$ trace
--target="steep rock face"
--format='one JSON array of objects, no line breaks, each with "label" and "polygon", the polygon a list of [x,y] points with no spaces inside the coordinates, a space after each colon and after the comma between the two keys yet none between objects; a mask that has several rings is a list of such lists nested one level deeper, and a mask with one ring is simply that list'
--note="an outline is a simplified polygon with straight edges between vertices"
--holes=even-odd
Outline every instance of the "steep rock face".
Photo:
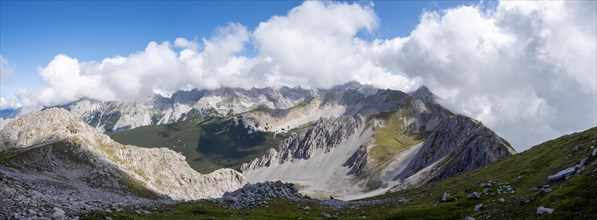
[{"label": "steep rock face", "polygon": [[347,174],[350,175],[358,175],[363,174],[366,168],[367,164],[367,148],[363,145],[358,148],[358,150],[341,166],[345,166],[351,169],[349,171]]},{"label": "steep rock face", "polygon": [[481,123],[473,119],[463,116],[456,115],[448,118],[442,121],[425,141],[420,148],[418,152],[403,171],[394,177],[394,180],[399,180],[401,184],[400,188],[405,188],[424,184],[444,179],[455,175],[461,172],[468,171],[510,156],[515,152],[507,142]]},{"label": "steep rock face", "polygon": [[[250,181],[254,183],[266,181],[274,181],[279,180],[301,184],[306,186],[306,190],[313,194],[332,191],[346,193],[354,192],[354,184],[348,174],[353,167],[344,166],[354,153],[362,146],[368,143],[372,134],[372,130],[366,126],[365,118],[358,116],[343,116],[338,118],[321,119],[312,127],[293,134],[278,146],[277,150],[271,149],[263,156],[243,165],[241,169]],[[354,161],[355,165],[362,162]]]},{"label": "steep rock face", "polygon": [[91,188],[98,187],[119,191],[125,193],[135,190],[148,191],[177,200],[183,200],[220,197],[224,192],[235,190],[243,186],[246,182],[245,178],[239,173],[230,169],[220,169],[210,174],[204,175],[198,173],[187,165],[183,156],[173,151],[163,148],[154,148],[150,149],[118,144],[85,123],[65,110],[53,108],[45,110],[35,115],[19,117],[7,125],[0,132],[1,142],[0,151],[13,156],[9,157],[13,167],[21,173],[31,173],[40,170],[48,171],[41,175],[48,179],[59,180],[67,179],[66,184],[76,185],[81,182]]},{"label": "steep rock face", "polygon": [[81,119],[91,126],[103,132],[105,131],[122,130],[128,129],[145,125],[151,124],[153,120],[152,116],[158,113],[158,110],[152,108],[151,106],[144,103],[134,102],[129,103],[111,102],[105,102],[89,99],[82,99],[63,106],[57,106],[67,110]]},{"label": "steep rock face", "polygon": [[245,164],[240,169],[245,171],[271,165],[273,160],[281,164],[288,162],[291,163],[296,160],[304,159],[308,159],[312,157],[316,150],[324,151],[322,153],[327,153],[341,144],[351,136],[355,134],[364,124],[364,119],[359,116],[354,117],[344,117],[328,119],[321,119],[311,128],[297,133],[293,133],[278,146],[277,150],[271,148],[263,157],[253,160],[251,163]]}]

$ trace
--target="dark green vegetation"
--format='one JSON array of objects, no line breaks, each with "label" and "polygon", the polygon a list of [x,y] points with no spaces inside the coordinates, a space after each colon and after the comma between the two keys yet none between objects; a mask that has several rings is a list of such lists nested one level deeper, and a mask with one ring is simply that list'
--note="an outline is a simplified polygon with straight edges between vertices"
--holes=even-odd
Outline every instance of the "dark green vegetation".
[{"label": "dark green vegetation", "polygon": [[234,118],[216,118],[204,120],[197,119],[165,125],[155,125],[145,126],[129,130],[107,133],[112,139],[123,144],[129,144],[144,147],[166,147],[184,155],[190,166],[201,173],[209,173],[217,169],[226,167],[229,168],[239,169],[241,164],[261,156],[267,149],[276,147],[286,136],[285,134],[276,134],[269,132],[256,131],[245,127],[241,120],[234,121]]},{"label": "dark green vegetation", "polygon": [[[314,203],[277,201],[266,208],[259,208],[235,210],[221,208],[220,204],[205,202],[188,203],[160,208],[166,210],[143,216],[130,212],[108,214],[114,217],[126,219],[207,219],[211,217],[218,219],[296,219],[300,217],[306,219],[318,219],[321,212],[333,214],[338,213],[339,219],[357,219],[361,215],[365,215],[369,219],[463,219],[467,216],[484,219],[597,219],[597,170],[596,158],[590,158],[590,146],[597,146],[597,127],[585,131],[565,136],[541,144],[514,156],[427,186],[387,194],[365,200],[372,200],[390,197],[406,197],[413,200],[407,205],[397,204],[372,205],[353,208],[328,209]],[[547,177],[565,168],[574,166],[583,158],[589,156],[590,160],[585,170],[567,180],[548,182]],[[481,184],[486,183],[491,180],[496,183],[489,187],[489,193],[481,195],[480,199],[471,200],[466,198],[471,192],[482,192],[484,188]],[[536,215],[536,209],[540,206],[556,209],[553,214]],[[548,183],[554,192],[530,191],[530,187],[540,187]],[[510,185],[516,193],[498,194],[499,186]],[[452,194],[453,201],[437,203],[444,192]],[[105,213],[92,213],[85,217],[92,219],[100,219]],[[474,205],[484,203],[479,212],[473,212]],[[300,207],[309,206],[313,209],[307,214]],[[505,203],[497,202],[499,198],[505,198]],[[574,146],[580,146],[577,152],[573,152]]]},{"label": "dark green vegetation", "polygon": [[[319,218],[320,212],[333,213],[337,212],[330,208],[322,208],[313,203],[299,202],[291,202],[283,200],[276,200],[272,205],[266,208],[262,207],[258,208],[234,210],[235,209],[225,209],[221,208],[221,204],[207,202],[186,203],[173,206],[168,206],[160,207],[160,211],[147,215],[140,215],[132,211],[117,213],[108,213],[92,212],[82,218],[85,219],[104,219],[105,216],[109,216],[115,219],[161,219],[165,220],[176,219],[239,219],[252,220],[275,219],[282,219],[295,220],[299,218],[310,219]],[[351,213],[356,217],[352,219],[356,219],[361,210],[352,210]],[[306,215],[303,209],[306,205],[312,208]]]}]

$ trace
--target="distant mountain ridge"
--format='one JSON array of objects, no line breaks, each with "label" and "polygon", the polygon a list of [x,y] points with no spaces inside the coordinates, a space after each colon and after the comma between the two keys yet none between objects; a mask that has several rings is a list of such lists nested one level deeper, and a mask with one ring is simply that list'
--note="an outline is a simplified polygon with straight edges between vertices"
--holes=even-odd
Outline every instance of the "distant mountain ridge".
[{"label": "distant mountain ridge", "polygon": [[107,102],[83,98],[79,100],[59,107],[64,108],[77,115],[89,124],[103,131],[111,131],[132,129],[140,126],[166,124],[197,118],[219,117],[230,116],[262,107],[281,109],[289,108],[307,99],[313,95],[314,91],[298,88],[294,89],[286,87],[276,89],[270,88],[259,89],[255,88],[250,90],[230,88],[222,88],[214,90],[203,90],[195,89],[188,91],[177,91],[169,98],[157,95],[144,102],[121,102],[111,101]]},{"label": "distant mountain ridge", "polygon": [[[157,95],[145,102],[106,102],[84,99],[59,107],[69,111],[99,131],[111,133],[116,132],[118,138],[130,144],[143,146],[144,141],[136,142],[144,132],[152,132],[168,142],[161,142],[166,147],[185,154],[188,163],[199,169],[201,164],[212,166],[216,164],[204,162],[212,156],[212,162],[220,161],[227,164],[235,164],[226,161],[242,159],[243,164],[240,169],[249,182],[281,181],[297,183],[303,186],[302,193],[314,196],[331,196],[347,199],[355,199],[380,194],[391,190],[415,187],[438,181],[507,157],[515,152],[508,143],[481,123],[473,119],[455,114],[438,104],[436,96],[425,86],[408,93],[396,90],[380,89],[351,82],[328,89],[277,88],[247,89],[222,88],[214,90],[202,90],[178,91],[169,98]],[[255,156],[255,151],[271,148],[274,140],[279,142],[277,147],[267,150],[260,156]],[[250,146],[237,141],[245,139],[251,142]],[[179,128],[192,130],[193,132],[177,132]],[[162,131],[154,131],[158,125],[165,126]],[[211,149],[226,149],[229,153]],[[275,136],[284,137],[281,142]],[[127,139],[128,134],[136,136]]]}]

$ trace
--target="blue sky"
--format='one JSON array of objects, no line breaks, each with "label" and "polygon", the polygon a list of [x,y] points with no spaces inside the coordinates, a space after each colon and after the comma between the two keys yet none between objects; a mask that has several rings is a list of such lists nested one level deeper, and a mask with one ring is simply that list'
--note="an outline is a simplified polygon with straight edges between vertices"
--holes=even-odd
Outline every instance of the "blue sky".
[{"label": "blue sky", "polygon": [[140,100],[159,92],[168,93],[176,90],[193,88],[291,86],[326,88],[353,80],[378,87],[410,91],[424,84],[439,96],[441,104],[454,112],[476,118],[508,140],[519,150],[548,139],[597,125],[597,8],[597,1],[377,1],[370,2],[258,1],[0,1],[0,54],[3,60],[0,94],[0,108],[23,107],[34,111],[42,106],[60,105],[85,97],[103,100]]},{"label": "blue sky", "polygon": [[[37,74],[36,68],[46,66],[57,54],[65,54],[83,61],[99,61],[106,57],[125,56],[144,49],[148,42],[172,41],[178,37],[190,39],[199,39],[210,36],[217,27],[232,22],[238,22],[252,30],[262,21],[266,21],[274,15],[284,15],[291,9],[301,4],[302,1],[127,1],[1,1],[0,14],[0,53],[9,63],[14,72],[11,80],[2,84],[1,92],[3,97],[10,97],[18,88],[26,88],[35,92],[46,85]],[[374,1],[374,9],[380,20],[379,26],[373,33],[360,33],[362,38],[388,38],[408,35],[415,27],[423,10],[436,10],[475,2],[457,1]]]}]

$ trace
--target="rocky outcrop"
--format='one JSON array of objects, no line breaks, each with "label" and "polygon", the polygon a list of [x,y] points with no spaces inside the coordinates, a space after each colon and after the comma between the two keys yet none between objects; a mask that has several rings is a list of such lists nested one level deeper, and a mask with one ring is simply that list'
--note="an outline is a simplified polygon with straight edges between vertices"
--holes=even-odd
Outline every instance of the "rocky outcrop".
[{"label": "rocky outcrop", "polygon": [[235,191],[226,193],[219,199],[216,201],[230,203],[229,208],[237,209],[255,207],[265,207],[275,199],[281,199],[293,201],[297,201],[302,199],[309,198],[299,194],[297,186],[291,183],[284,183],[280,181],[274,182],[270,181],[265,182],[245,185],[244,187]]},{"label": "rocky outcrop", "polygon": [[[360,116],[349,117],[343,116],[338,118],[322,119],[318,120],[316,124],[311,127],[292,134],[275,149],[271,149],[263,156],[243,165],[241,169],[251,183],[280,180],[306,185],[309,191],[336,191],[353,192],[359,188],[352,179],[352,175],[347,174],[351,169],[356,172],[359,166],[366,163],[366,157],[354,158],[350,161],[351,156],[362,146],[369,142],[372,133],[372,129],[366,129],[366,119]],[[344,164],[352,164],[352,168],[348,167]]]},{"label": "rocky outcrop", "polygon": [[541,206],[539,208],[538,206],[536,213],[537,215],[548,214],[552,214],[554,210],[553,208],[548,208]]},{"label": "rocky outcrop", "polygon": [[100,133],[73,115],[62,109],[55,108],[45,110],[35,115],[19,117],[7,125],[0,132],[1,141],[3,146],[0,150],[5,155],[14,176],[32,174],[76,188],[97,188],[131,195],[168,198],[179,200],[188,200],[220,197],[224,192],[235,190],[243,186],[246,182],[242,174],[230,169],[221,169],[206,175],[202,175],[191,168],[185,161],[184,157],[178,153],[164,148],[143,148],[118,144],[105,135]]},{"label": "rocky outcrop", "polygon": [[581,159],[575,166],[564,169],[554,174],[547,177],[548,181],[557,181],[563,179],[568,179],[574,174],[583,171],[588,162],[589,157],[584,157],[586,158]]},{"label": "rocky outcrop", "polygon": [[342,165],[350,168],[349,172],[346,174],[351,175],[360,175],[364,173],[367,165],[367,151],[366,147],[363,145],[358,148],[358,150]]},{"label": "rocky outcrop", "polygon": [[343,117],[328,119],[321,119],[311,128],[298,132],[293,133],[278,146],[277,150],[271,149],[267,151],[265,155],[250,162],[242,166],[240,170],[247,171],[271,166],[274,161],[281,164],[301,159],[307,159],[311,158],[316,150],[319,150],[326,154],[341,144],[351,136],[355,134],[364,124],[364,119],[360,115],[355,117]]}]

